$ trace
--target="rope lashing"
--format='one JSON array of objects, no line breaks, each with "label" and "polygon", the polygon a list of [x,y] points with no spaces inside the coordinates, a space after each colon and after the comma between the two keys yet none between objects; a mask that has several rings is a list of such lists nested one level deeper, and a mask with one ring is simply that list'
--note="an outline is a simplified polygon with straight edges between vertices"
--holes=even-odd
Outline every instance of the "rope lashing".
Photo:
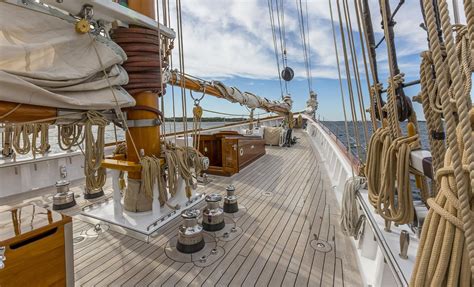
[{"label": "rope lashing", "polygon": [[193,177],[199,175],[204,169],[202,158],[203,156],[197,150],[192,147],[182,147],[171,144],[167,144],[165,151],[164,150],[166,162],[168,169],[168,186],[171,196],[174,196],[177,192],[178,184],[177,186],[178,175],[180,175],[185,182],[186,195],[189,199],[192,195],[191,193],[193,186]]},{"label": "rope lashing", "polygon": [[141,187],[145,194],[149,199],[153,199],[153,189],[156,183],[158,189],[158,198],[160,206],[164,206],[168,198],[167,190],[166,190],[163,177],[164,174],[161,165],[160,159],[154,156],[145,156],[141,158],[140,163],[142,167],[141,176],[142,184],[141,182]]},{"label": "rope lashing", "polygon": [[[113,152],[114,157],[115,156],[118,155],[122,155],[126,160],[127,154],[126,155],[127,150],[127,147],[126,142],[122,142],[117,144]],[[125,190],[126,186],[125,176],[125,172],[124,171],[120,171],[119,176],[119,182],[120,190]]]},{"label": "rope lashing", "polygon": [[398,138],[401,134],[401,133],[398,121],[399,119],[399,112],[397,100],[397,96],[395,92],[398,88],[404,81],[404,73],[395,75],[393,78],[389,78],[389,87],[387,88],[388,94],[388,103],[385,107],[388,115],[388,121],[390,128],[390,132],[393,139]]},{"label": "rope lashing", "polygon": [[370,96],[373,97],[374,106],[370,108],[375,110],[375,115],[378,120],[382,121],[383,118],[385,118],[385,115],[381,108],[386,104],[382,101],[381,97],[382,85],[381,83],[373,84],[370,88]]},{"label": "rope lashing", "polygon": [[131,95],[146,91],[150,91],[160,95],[165,93],[161,89],[166,86],[162,82],[162,68],[166,68],[167,64],[160,59],[160,48],[161,42],[157,31],[152,29],[133,27],[135,28],[119,28],[112,31],[111,38],[124,50],[127,55],[127,60],[123,65],[129,76],[129,81],[127,85],[123,86]]},{"label": "rope lashing", "polygon": [[[95,111],[88,111],[86,115],[86,119],[84,123],[85,135],[84,167],[84,172],[86,179],[86,191],[96,190],[101,188],[104,186],[106,179],[106,169],[100,166],[103,158],[104,158],[105,134],[105,128],[108,122],[103,115]],[[97,134],[96,139],[94,139],[93,126],[97,126]]]}]

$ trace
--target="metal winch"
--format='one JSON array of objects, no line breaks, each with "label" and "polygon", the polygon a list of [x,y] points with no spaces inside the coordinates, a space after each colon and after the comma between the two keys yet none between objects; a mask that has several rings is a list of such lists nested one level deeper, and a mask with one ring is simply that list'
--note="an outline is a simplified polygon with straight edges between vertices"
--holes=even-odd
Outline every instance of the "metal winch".
[{"label": "metal winch", "polygon": [[57,190],[57,192],[53,197],[53,210],[60,210],[64,209],[69,208],[76,205],[75,197],[73,192],[69,190],[69,188],[70,182],[66,180],[60,180],[56,182],[55,186]]},{"label": "metal winch", "polygon": [[235,194],[235,187],[232,185],[230,185],[226,187],[226,195],[224,198],[224,212],[229,213],[235,213],[239,211],[239,209],[237,201],[237,197]]},{"label": "metal winch", "polygon": [[218,194],[208,194],[205,198],[207,205],[203,212],[203,220],[202,222],[204,230],[209,231],[217,231],[223,229],[225,226],[223,209],[219,205],[220,201],[222,200],[222,196]]},{"label": "metal winch", "polygon": [[102,188],[96,189],[91,189],[85,188],[84,197],[84,199],[94,199],[100,197],[104,195],[104,192]]},{"label": "metal winch", "polygon": [[178,239],[176,248],[183,253],[194,253],[199,251],[204,248],[205,244],[203,236],[203,228],[198,222],[198,218],[200,214],[200,211],[195,209],[187,209],[180,214],[183,220],[183,224],[179,227],[178,234]]}]

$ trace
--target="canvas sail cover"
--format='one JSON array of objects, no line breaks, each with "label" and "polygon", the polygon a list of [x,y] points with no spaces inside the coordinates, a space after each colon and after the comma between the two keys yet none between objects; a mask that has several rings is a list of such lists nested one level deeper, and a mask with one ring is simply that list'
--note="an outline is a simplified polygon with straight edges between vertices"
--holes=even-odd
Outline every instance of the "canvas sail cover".
[{"label": "canvas sail cover", "polygon": [[280,108],[279,110],[291,111],[292,105],[291,97],[286,98],[283,102],[276,101],[272,101],[255,95],[249,92],[242,92],[235,87],[230,87],[225,85],[221,82],[217,81],[213,81],[212,84],[219,91],[223,97],[231,102],[240,104],[246,106],[251,109],[260,108],[269,111],[273,111],[276,107]]},{"label": "canvas sail cover", "polygon": [[[126,59],[126,54],[117,44],[105,37],[98,35],[80,34],[75,31],[74,23],[46,14],[5,3],[0,2],[0,100],[4,101],[36,105],[69,109],[94,110],[108,109],[116,107],[116,97],[119,107],[135,106],[135,100],[120,86],[128,83],[128,76],[125,70],[120,66]],[[103,75],[105,69],[107,76]]]}]

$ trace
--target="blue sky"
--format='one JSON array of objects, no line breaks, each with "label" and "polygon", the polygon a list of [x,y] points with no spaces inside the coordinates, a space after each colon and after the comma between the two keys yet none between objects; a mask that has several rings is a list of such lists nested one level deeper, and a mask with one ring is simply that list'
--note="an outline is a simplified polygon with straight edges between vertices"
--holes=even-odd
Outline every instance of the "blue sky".
[{"label": "blue sky", "polygon": [[[242,91],[247,91],[271,99],[279,99],[281,95],[274,52],[267,0],[192,0],[182,1],[185,68],[186,73],[208,80],[219,80],[228,85],[236,86]],[[343,120],[343,115],[337,70],[337,62],[335,57],[328,2],[327,0],[308,0],[310,53],[313,79],[313,89],[318,95],[320,117],[330,120]],[[401,71],[405,73],[405,81],[418,79],[420,52],[426,49],[426,34],[418,25],[423,21],[418,1],[412,0],[405,3],[397,14],[395,30],[398,59]],[[296,6],[296,1],[284,0],[286,37],[288,57],[288,65],[294,69],[295,77],[289,84],[289,91],[294,101],[293,111],[302,110],[308,97],[308,86],[305,74],[303,50],[300,38]],[[206,109],[238,114],[248,114],[248,109],[211,96],[205,96],[201,104]],[[352,0],[348,0],[351,11],[352,22],[365,103],[369,102],[354,9]],[[379,77],[386,87],[388,71],[386,47],[383,43],[377,50],[378,55]],[[378,0],[370,0],[372,16],[377,41],[383,36],[379,23],[381,18],[378,7]],[[171,87],[168,87],[165,97],[165,116],[172,116],[172,98]],[[334,0],[333,5],[341,69],[343,69],[342,47],[340,43],[339,27]],[[180,89],[175,88],[175,98],[176,116],[181,116],[181,98]],[[419,86],[406,89],[406,94],[411,97],[419,93]],[[414,103],[418,118],[423,119],[421,104]],[[188,92],[186,96],[188,100],[188,115],[192,116],[192,103]],[[175,43],[174,56],[176,67],[178,58],[178,45]],[[344,91],[347,105],[349,100],[347,91]],[[390,2],[394,8],[398,2],[394,0]],[[205,111],[204,116],[216,116]],[[344,88],[348,84],[344,78]],[[172,28],[177,27],[174,21]],[[342,70],[343,78],[346,73]]]}]

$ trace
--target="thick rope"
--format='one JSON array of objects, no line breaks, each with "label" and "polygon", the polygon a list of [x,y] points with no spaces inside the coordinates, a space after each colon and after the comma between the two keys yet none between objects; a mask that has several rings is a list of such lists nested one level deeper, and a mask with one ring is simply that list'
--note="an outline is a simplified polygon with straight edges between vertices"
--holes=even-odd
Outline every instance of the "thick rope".
[{"label": "thick rope", "polygon": [[[440,189],[435,199],[429,198],[428,202],[430,209],[424,225],[422,231],[420,243],[418,247],[415,268],[413,271],[410,286],[471,286],[470,266],[468,258],[467,243],[465,239],[463,223],[460,208],[461,203],[459,195],[456,191],[456,181],[454,175],[454,171],[452,157],[452,150],[447,150],[443,168],[439,169],[436,175],[437,180],[440,184]],[[467,157],[463,157],[463,173],[467,175],[469,172],[469,168],[467,164]]]},{"label": "thick rope", "polygon": [[[85,134],[84,168],[84,172],[86,179],[86,192],[94,190],[100,189],[104,186],[106,179],[106,169],[100,166],[103,158],[104,158],[105,132],[105,128],[108,122],[101,114],[95,111],[87,111],[87,117],[84,124]],[[97,126],[97,138],[94,140],[93,130],[93,126]]]},{"label": "thick rope", "polygon": [[160,206],[164,206],[168,198],[167,190],[166,190],[163,178],[163,173],[161,165],[160,159],[154,156],[143,156],[140,161],[140,165],[142,166],[141,175],[141,189],[149,199],[153,199],[153,189],[156,183],[158,186],[158,198]]},{"label": "thick rope", "polygon": [[367,176],[368,192],[369,201],[373,207],[377,206],[378,199],[381,188],[382,182],[382,175],[381,173],[385,158],[382,155],[383,147],[391,145],[390,129],[386,127],[377,129],[373,134],[371,138],[368,146],[366,166],[365,171],[365,175]]},{"label": "thick rope", "polygon": [[69,150],[75,146],[79,146],[84,140],[83,126],[80,124],[69,124],[65,125],[58,125],[58,144],[61,150]]},{"label": "thick rope", "polygon": [[352,177],[346,181],[342,201],[342,205],[340,217],[339,221],[342,229],[345,234],[349,236],[356,236],[360,227],[358,213],[358,205],[356,199],[356,195],[358,191],[362,188],[365,182],[365,178],[361,177]]},{"label": "thick rope", "polygon": [[[439,1],[439,10],[446,48],[446,61],[444,57],[438,33],[435,13],[435,9],[431,0],[424,0],[423,4],[427,23],[430,47],[432,53],[438,91],[441,96],[444,117],[449,148],[449,161],[447,161],[448,153],[446,153],[445,166],[449,164],[453,167],[454,180],[450,186],[457,195],[460,203],[460,212],[467,243],[467,251],[472,276],[474,268],[474,243],[470,197],[474,183],[470,186],[463,167],[462,158],[466,157],[472,182],[474,170],[472,159],[473,155],[472,132],[467,112],[470,107],[470,101],[463,96],[464,92],[460,65],[454,43],[447,5],[446,1]],[[441,274],[445,273],[449,254],[453,259],[455,254],[462,252],[463,248],[451,249],[453,226],[447,223],[441,259],[437,257],[437,248],[430,247],[440,240],[441,234],[435,229],[446,225],[446,220],[440,220],[439,216],[433,215],[432,210],[425,220],[416,263],[412,278],[412,286],[423,286],[432,282],[443,285],[443,280],[439,281]],[[455,112],[457,112],[460,121],[459,126],[462,138],[458,138],[456,134],[456,124]],[[436,198],[440,197],[439,205],[443,206],[446,200],[441,190]],[[466,148],[464,156],[457,141],[464,141]],[[441,270],[431,279],[432,269]],[[453,211],[453,206],[445,206],[445,210],[449,212]],[[451,94],[456,101],[457,111],[452,103]],[[451,283],[456,286],[454,278],[450,276]],[[450,265],[450,275],[454,266],[458,263]],[[463,237],[458,234],[457,238],[461,241]],[[431,249],[435,257],[431,258]],[[425,273],[429,273],[426,279]],[[468,260],[463,258],[462,262]],[[437,242],[433,237],[438,238]]]},{"label": "thick rope", "polygon": [[432,158],[433,173],[435,173],[442,167],[446,150],[444,143],[444,129],[441,114],[433,110],[430,103],[432,98],[438,97],[438,92],[433,71],[433,65],[430,51],[426,51],[421,53],[422,60],[420,66],[421,101],[427,124],[429,137],[430,147]]},{"label": "thick rope", "polygon": [[418,135],[407,137],[399,137],[392,142],[386,152],[382,152],[383,169],[381,175],[382,182],[377,201],[377,209],[380,215],[385,219],[400,224],[406,224],[412,222],[414,217],[414,211],[412,195],[410,184],[410,154],[412,150],[420,147]]},{"label": "thick rope", "polygon": [[388,102],[385,107],[388,114],[388,121],[392,138],[393,139],[400,137],[401,133],[399,125],[398,116],[397,98],[396,91],[399,86],[403,83],[404,79],[404,74],[402,73],[388,79],[389,83],[387,90],[388,98]]},{"label": "thick rope", "polygon": [[[467,157],[469,168],[470,188],[469,182],[464,175],[462,164],[463,151],[458,149],[456,142],[456,129],[447,127],[450,147],[452,150],[454,173],[459,196],[461,203],[461,211],[467,246],[471,268],[471,276],[474,276],[474,228],[470,205],[470,196],[473,192],[474,188],[474,140],[472,136],[472,130],[469,117],[469,111],[471,107],[470,94],[470,79],[469,82],[469,90],[467,90],[466,79],[463,80],[461,69],[467,69],[470,65],[464,57],[461,63],[459,62],[453,37],[448,7],[445,0],[438,0],[442,28],[444,36],[447,55],[447,59],[451,80],[451,84],[450,89],[455,97],[459,122],[458,126],[461,128],[462,140],[466,148]],[[454,115],[449,115],[445,114],[446,121],[450,117],[454,117]],[[469,72],[469,78],[471,77]]]}]

